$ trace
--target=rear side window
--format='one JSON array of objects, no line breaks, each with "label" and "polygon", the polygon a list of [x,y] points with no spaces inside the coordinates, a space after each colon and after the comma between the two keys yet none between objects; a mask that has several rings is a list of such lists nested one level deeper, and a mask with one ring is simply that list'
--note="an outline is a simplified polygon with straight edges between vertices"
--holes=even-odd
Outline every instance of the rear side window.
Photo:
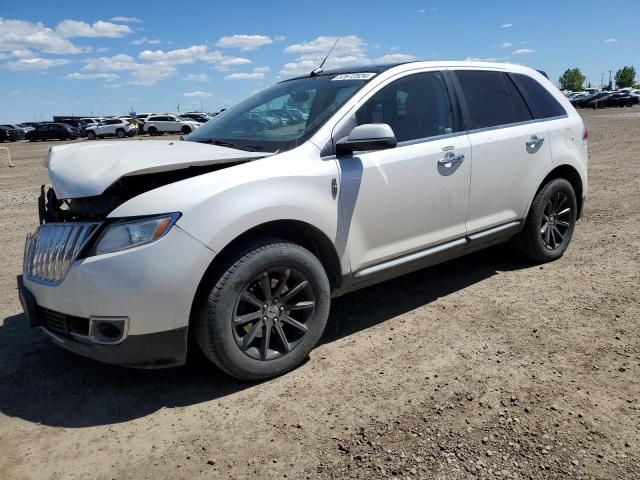
[{"label": "rear side window", "polygon": [[391,126],[399,142],[420,139],[449,134],[454,131],[454,126],[451,107],[444,78],[440,72],[431,72],[411,75],[400,79],[384,87],[366,102],[356,113],[357,125],[372,123],[385,123]]},{"label": "rear side window", "polygon": [[540,119],[566,115],[566,111],[554,97],[541,85],[534,79],[526,75],[520,74],[511,74],[518,88],[524,95],[536,119]]},{"label": "rear side window", "polygon": [[469,130],[492,127],[532,120],[532,116],[522,97],[508,77],[501,72],[481,71],[464,71],[455,71],[468,109],[470,125],[466,126]]}]

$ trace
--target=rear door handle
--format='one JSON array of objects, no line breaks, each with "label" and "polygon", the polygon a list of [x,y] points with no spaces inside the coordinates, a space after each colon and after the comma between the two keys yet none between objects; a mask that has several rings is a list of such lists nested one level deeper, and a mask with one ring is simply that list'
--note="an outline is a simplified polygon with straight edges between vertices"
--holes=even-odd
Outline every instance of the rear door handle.
[{"label": "rear door handle", "polygon": [[464,154],[457,154],[449,153],[443,158],[438,160],[438,164],[440,165],[449,167],[454,164],[459,163],[463,161],[465,157]]},{"label": "rear door handle", "polygon": [[536,135],[532,135],[530,139],[526,142],[527,147],[536,147],[542,145],[544,142],[545,138],[540,136],[540,137]]}]

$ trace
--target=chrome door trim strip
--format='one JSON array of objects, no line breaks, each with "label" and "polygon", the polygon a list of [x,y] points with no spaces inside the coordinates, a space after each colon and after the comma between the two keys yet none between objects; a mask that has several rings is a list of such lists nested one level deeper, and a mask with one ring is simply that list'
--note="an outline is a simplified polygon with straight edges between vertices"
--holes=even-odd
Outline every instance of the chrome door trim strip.
[{"label": "chrome door trim strip", "polygon": [[474,241],[491,236],[491,235],[495,234],[520,226],[522,222],[518,221],[514,221],[484,230],[467,236],[469,241]]},{"label": "chrome door trim strip", "polygon": [[358,271],[353,274],[354,278],[360,278],[370,276],[374,274],[432,256],[458,247],[462,247],[472,242],[490,237],[519,227],[522,221],[518,220],[503,224],[454,240],[450,241],[422,250],[406,255],[382,262]]},{"label": "chrome door trim strip", "polygon": [[452,248],[465,245],[467,242],[466,238],[462,238],[448,242],[423,250],[404,256],[383,262],[370,267],[365,268],[355,273],[354,277],[359,278],[367,276],[414,261],[439,253],[443,252]]}]

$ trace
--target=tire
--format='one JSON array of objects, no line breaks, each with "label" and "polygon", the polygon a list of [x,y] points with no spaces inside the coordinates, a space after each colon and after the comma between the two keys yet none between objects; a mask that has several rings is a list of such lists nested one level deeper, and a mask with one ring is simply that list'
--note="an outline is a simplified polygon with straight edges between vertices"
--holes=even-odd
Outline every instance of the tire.
[{"label": "tire", "polygon": [[124,130],[120,129],[116,130],[116,136],[119,138],[125,138],[126,135]]},{"label": "tire", "polygon": [[543,263],[553,261],[561,257],[567,249],[572,237],[577,217],[577,203],[575,193],[572,186],[566,179],[559,178],[551,180],[540,189],[533,200],[523,230],[514,238],[516,247],[527,259],[537,263]]},{"label": "tire", "polygon": [[181,130],[181,132],[183,135],[187,135],[187,134],[191,133],[192,129],[191,128],[187,126],[183,126]]},{"label": "tire", "polygon": [[152,126],[153,127],[149,127],[148,132],[150,136],[154,136],[158,135],[158,131],[157,128]]},{"label": "tire", "polygon": [[[285,373],[301,364],[320,339],[325,328],[330,308],[330,288],[326,273],[319,260],[305,248],[284,240],[264,238],[252,241],[230,255],[216,273],[204,280],[201,291],[202,295],[194,318],[195,338],[204,355],[226,373],[242,380],[253,381],[269,378]],[[263,282],[265,273],[269,283]],[[269,300],[267,289],[273,297]],[[235,323],[241,316],[243,321]]]},{"label": "tire", "polygon": [[90,132],[87,132],[87,139],[91,140],[95,140],[96,138],[96,133],[92,131],[88,131]]}]

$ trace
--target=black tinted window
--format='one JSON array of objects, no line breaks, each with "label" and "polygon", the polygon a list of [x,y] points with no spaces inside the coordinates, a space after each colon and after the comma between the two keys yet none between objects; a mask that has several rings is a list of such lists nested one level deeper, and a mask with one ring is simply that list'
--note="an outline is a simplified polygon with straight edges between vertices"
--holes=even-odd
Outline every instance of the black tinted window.
[{"label": "black tinted window", "polygon": [[358,125],[370,123],[385,123],[391,126],[399,142],[431,137],[450,133],[454,131],[453,121],[447,89],[442,74],[435,72],[411,75],[396,81],[385,87],[366,102],[359,110],[356,115]]},{"label": "black tinted window", "polygon": [[534,79],[528,76],[520,74],[513,74],[512,77],[520,90],[525,96],[529,105],[533,112],[535,118],[545,118],[566,115],[566,112],[556,99],[541,85]]},{"label": "black tinted window", "polygon": [[532,116],[520,94],[507,76],[501,72],[481,71],[457,71],[456,75],[460,83],[467,106],[471,125],[466,126],[469,130],[496,126],[531,120]]}]

